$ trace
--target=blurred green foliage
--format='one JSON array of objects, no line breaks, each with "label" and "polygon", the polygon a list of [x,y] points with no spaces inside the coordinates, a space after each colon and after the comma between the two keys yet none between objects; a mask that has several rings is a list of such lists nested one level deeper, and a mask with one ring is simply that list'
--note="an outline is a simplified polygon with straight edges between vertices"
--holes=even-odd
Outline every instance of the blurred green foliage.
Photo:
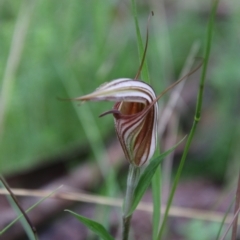
[{"label": "blurred green foliage", "polygon": [[[98,115],[111,108],[112,103],[90,103],[78,108],[76,103],[61,101],[57,97],[68,98],[76,97],[90,92],[104,82],[121,77],[133,78],[137,71],[139,64],[134,24],[131,13],[130,2],[113,0],[99,1],[72,0],[68,1],[61,0],[57,1],[36,0],[26,37],[22,54],[14,78],[13,87],[5,116],[0,147],[0,170],[4,173],[18,171],[37,163],[45,156],[49,156],[69,147],[75,144],[80,144],[87,141],[85,131],[89,131],[93,140],[92,144],[97,144],[95,133],[90,122],[96,122],[100,133],[103,137],[113,131],[113,120],[109,115],[103,119],[98,119]],[[196,142],[200,147],[204,148],[201,157],[192,155],[186,172],[194,174],[201,172],[199,166],[204,166],[202,171],[217,178],[221,178],[225,173],[227,164],[235,153],[239,137],[239,95],[240,77],[239,62],[240,58],[239,35],[240,8],[236,8],[234,4],[240,5],[236,2],[232,3],[223,0],[220,4],[213,41],[213,45],[207,82],[206,98],[203,111],[207,111],[199,126]],[[158,93],[171,82],[177,79],[194,40],[200,40],[202,47],[210,7],[208,1],[191,1],[183,0],[176,3],[170,2],[164,6],[163,3],[138,1],[140,25],[143,37],[145,33],[148,13],[153,9],[156,14],[151,21],[149,48],[147,54],[150,76],[155,89]],[[0,1],[0,79],[3,79],[10,50],[14,29],[18,20],[18,15],[21,7],[29,1]],[[88,123],[88,129],[84,129],[79,120],[86,118],[84,111],[90,112],[93,119],[85,119]],[[190,112],[189,118],[191,123],[192,116]],[[201,51],[198,56],[203,56]]]},{"label": "blurred green foliage", "polygon": [[216,223],[208,222],[208,223],[201,221],[196,220],[192,220],[187,223],[181,225],[183,225],[180,230],[184,239],[189,240],[202,240],[202,239],[206,240],[210,240],[215,239],[220,226],[220,224]]}]

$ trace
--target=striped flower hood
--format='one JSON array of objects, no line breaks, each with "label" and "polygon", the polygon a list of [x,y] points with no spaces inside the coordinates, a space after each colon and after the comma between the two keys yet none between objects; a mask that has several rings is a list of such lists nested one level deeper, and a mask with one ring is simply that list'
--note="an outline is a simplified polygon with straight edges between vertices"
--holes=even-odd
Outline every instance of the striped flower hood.
[{"label": "striped flower hood", "polygon": [[112,101],[116,102],[112,110],[105,112],[101,116],[112,113],[114,117],[115,129],[125,155],[125,156],[130,163],[136,166],[141,166],[147,163],[154,153],[156,147],[158,111],[158,107],[155,94],[152,88],[144,82],[125,78],[114,80],[99,87],[93,93],[74,99],[81,101]]}]

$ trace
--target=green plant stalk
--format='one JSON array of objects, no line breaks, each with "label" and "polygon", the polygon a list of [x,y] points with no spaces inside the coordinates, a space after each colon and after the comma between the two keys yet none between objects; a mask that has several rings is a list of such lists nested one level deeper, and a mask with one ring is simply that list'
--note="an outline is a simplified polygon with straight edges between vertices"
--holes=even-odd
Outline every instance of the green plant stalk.
[{"label": "green plant stalk", "polygon": [[129,215],[128,214],[131,208],[133,200],[134,192],[139,180],[140,174],[140,167],[137,167],[131,164],[130,163],[129,167],[127,183],[126,195],[124,200],[123,211],[123,215],[122,219],[123,225],[123,230],[122,239],[124,240],[128,240],[130,225],[132,215],[133,214]]},{"label": "green plant stalk", "polygon": [[17,19],[15,24],[10,50],[7,61],[6,66],[1,84],[0,97],[0,138],[2,138],[4,129],[4,123],[10,102],[13,95],[12,91],[14,86],[15,75],[20,63],[25,43],[25,41],[31,20],[31,18],[35,5],[35,1],[23,1],[23,3],[21,4]]},{"label": "green plant stalk", "polygon": [[[240,206],[240,170],[238,176],[238,181],[236,194],[235,203],[234,213],[235,215],[238,210]],[[238,225],[237,227],[238,223],[238,216],[237,216],[234,221],[233,224],[232,231],[232,235],[231,240],[233,240],[237,239],[237,231]]]},{"label": "green plant stalk", "polygon": [[203,93],[206,76],[207,68],[210,54],[212,37],[213,28],[216,11],[218,4],[218,0],[215,0],[212,7],[210,18],[208,23],[206,41],[206,46],[205,50],[203,67],[199,88],[197,100],[197,104],[195,114],[194,121],[188,138],[185,146],[184,150],[176,176],[174,180],[172,189],[171,190],[169,198],[164,215],[162,224],[157,238],[158,239],[160,240],[162,238],[165,227],[169,212],[177,186],[179,181],[184,164],[195,132],[198,122],[200,121],[202,104],[203,97]]},{"label": "green plant stalk", "polygon": [[[46,199],[53,195],[56,191],[60,189],[63,186],[61,186],[59,187],[45,197],[41,199],[33,205],[26,210],[25,213],[27,213],[34,209],[34,208]],[[21,214],[11,222],[3,229],[0,231],[0,235],[1,235],[6,231],[22,217],[23,217],[23,214]]]},{"label": "green plant stalk", "polygon": [[0,174],[0,180],[2,184],[9,193],[12,205],[15,206],[13,207],[19,211],[17,212],[21,212],[24,217],[26,221],[27,225],[25,224],[24,223],[23,227],[27,227],[28,231],[26,232],[31,233],[29,232],[33,233],[29,235],[31,238],[32,239],[38,240],[37,232],[35,227],[32,224],[28,216],[24,210],[21,206],[16,197],[11,190],[4,178]]},{"label": "green plant stalk", "polygon": [[[157,235],[160,220],[161,198],[161,166],[160,164],[158,168],[156,171],[154,176],[152,180],[152,185],[153,205],[153,214],[152,218],[153,228],[153,239],[155,239]],[[136,32],[137,38],[138,47],[140,63],[141,63],[141,60],[144,53],[144,47],[142,39],[138,22],[137,11],[136,3],[135,0],[131,0],[132,9],[132,13],[134,18]],[[141,75],[141,79],[150,84],[150,80],[147,62],[145,61],[142,68]],[[156,154],[155,152],[154,157],[155,157],[160,154],[160,148],[158,143]]]},{"label": "green plant stalk", "polygon": [[[225,240],[226,237],[230,229],[233,225],[235,220],[236,220],[237,217],[238,219],[238,215],[240,211],[240,208],[238,208],[238,209],[235,213],[232,220],[227,228],[225,232],[220,240]],[[237,238],[233,239],[236,240],[236,239]]]},{"label": "green plant stalk", "polygon": [[[131,0],[132,10],[132,12],[134,19],[135,26],[137,38],[138,48],[140,63],[144,52],[144,47],[143,42],[141,36],[138,20],[137,11],[136,3],[135,0]],[[148,83],[150,83],[149,70],[148,72],[147,62],[145,61],[142,68],[141,74],[142,80]]]},{"label": "green plant stalk", "polygon": [[[37,239],[32,230],[25,218],[21,218],[19,221],[21,222],[22,226],[23,227],[25,231],[27,236],[28,236],[29,240],[35,240]],[[16,213],[18,215],[22,213],[19,209],[18,207],[12,198],[11,195],[6,195],[6,197],[12,208]]]},{"label": "green plant stalk", "polygon": [[222,229],[224,225],[226,219],[233,205],[235,199],[234,197],[226,212],[225,213],[220,225],[217,235],[216,240],[219,240]]},{"label": "green plant stalk", "polygon": [[[161,166],[160,164],[158,168],[157,168],[155,173],[152,179],[152,190],[153,206],[152,225],[152,239],[156,239],[158,233],[160,220],[161,212],[160,213],[161,205]],[[153,158],[160,155],[160,153],[159,146],[157,150],[155,153]]]}]

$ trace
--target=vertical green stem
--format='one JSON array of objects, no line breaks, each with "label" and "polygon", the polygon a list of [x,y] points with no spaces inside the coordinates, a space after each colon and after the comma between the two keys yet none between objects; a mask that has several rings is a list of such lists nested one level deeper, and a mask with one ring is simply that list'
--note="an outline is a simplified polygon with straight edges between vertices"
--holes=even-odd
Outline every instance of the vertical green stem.
[{"label": "vertical green stem", "polygon": [[34,227],[27,214],[22,207],[18,201],[16,197],[9,186],[8,185],[6,181],[5,180],[1,174],[0,176],[0,183],[1,181],[3,185],[9,193],[10,196],[13,202],[14,203],[15,203],[17,209],[21,212],[25,219],[32,234],[30,235],[32,240],[33,239],[38,240],[38,237],[36,228]]},{"label": "vertical green stem", "polygon": [[[140,30],[138,22],[137,12],[137,8],[136,5],[135,0],[131,0],[132,10],[133,15],[134,19],[135,27],[137,36],[138,48],[140,62],[141,64],[141,60],[144,53],[144,47],[143,42],[141,36]],[[142,80],[148,83],[150,83],[150,81],[148,69],[146,61],[145,61],[142,68],[141,75]]]},{"label": "vertical green stem", "polygon": [[130,225],[132,215],[128,216],[128,214],[131,208],[135,189],[139,180],[140,174],[140,168],[130,164],[129,169],[127,183],[126,197],[125,198],[123,208],[123,219],[122,217],[123,223],[123,230],[122,239],[124,240],[128,240]]},{"label": "vertical green stem", "polygon": [[15,25],[9,54],[4,72],[3,78],[1,82],[0,97],[0,137],[4,136],[3,135],[4,127],[4,123],[8,109],[8,107],[12,97],[14,96],[13,91],[14,82],[16,73],[18,68],[21,61],[22,54],[26,41],[25,41],[31,20],[31,17],[34,10],[35,5],[35,1],[22,1],[22,4],[20,8],[17,20]]},{"label": "vertical green stem", "polygon": [[199,89],[197,100],[197,104],[195,114],[194,121],[185,147],[184,150],[176,176],[174,180],[172,189],[171,190],[169,198],[164,215],[162,224],[158,235],[158,240],[162,239],[163,233],[166,223],[171,204],[172,204],[173,198],[179,181],[184,164],[191,144],[197,125],[200,120],[202,103],[204,86],[210,53],[213,28],[214,20],[218,4],[218,0],[215,0],[212,7],[211,13],[208,24],[206,38],[206,45],[205,50],[203,67]]},{"label": "vertical green stem", "polygon": [[[238,179],[238,183],[237,187],[236,196],[235,203],[234,214],[236,214],[240,206],[240,172],[239,170]],[[232,235],[231,240],[237,239],[237,235],[238,221],[238,216],[237,216],[234,221],[233,224],[232,231]]]},{"label": "vertical green stem", "polygon": [[[159,165],[153,177],[152,182],[152,190],[153,206],[152,227],[153,231],[152,235],[152,239],[156,240],[157,236],[159,227],[161,212],[160,213],[161,207],[161,165]],[[159,151],[156,151],[158,155],[159,155]]]}]

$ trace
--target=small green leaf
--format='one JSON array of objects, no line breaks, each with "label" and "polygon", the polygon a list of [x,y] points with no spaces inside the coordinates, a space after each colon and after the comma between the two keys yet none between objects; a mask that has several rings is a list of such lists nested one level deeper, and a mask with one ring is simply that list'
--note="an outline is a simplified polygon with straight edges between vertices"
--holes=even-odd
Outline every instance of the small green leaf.
[{"label": "small green leaf", "polygon": [[98,235],[101,239],[106,240],[114,240],[114,239],[101,224],[97,222],[90,219],[89,219],[77,214],[76,213],[69,210],[64,210],[72,214],[77,219],[87,227]]},{"label": "small green leaf", "polygon": [[138,204],[143,196],[149,185],[156,170],[159,165],[167,155],[173,151],[185,138],[185,136],[183,139],[174,146],[159,156],[152,160],[150,162],[141,176],[137,186],[134,193],[134,198],[132,204],[132,206],[127,216],[130,216],[136,208]]}]

